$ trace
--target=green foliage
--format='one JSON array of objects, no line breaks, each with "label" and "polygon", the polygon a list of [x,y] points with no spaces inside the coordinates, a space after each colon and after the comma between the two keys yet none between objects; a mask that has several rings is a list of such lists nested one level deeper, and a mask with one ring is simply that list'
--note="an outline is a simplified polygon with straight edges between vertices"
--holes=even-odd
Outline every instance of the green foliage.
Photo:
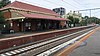
[{"label": "green foliage", "polygon": [[72,24],[74,20],[73,21],[73,16],[69,16],[68,19],[70,20],[69,23]]},{"label": "green foliage", "polygon": [[3,30],[4,27],[3,26],[5,23],[5,18],[3,16],[3,12],[0,11],[0,31]]},{"label": "green foliage", "polygon": [[0,11],[0,24],[6,23],[5,22],[5,18],[3,16],[3,12]]},{"label": "green foliage", "polygon": [[100,24],[100,19],[96,17],[92,17],[86,16],[82,18],[84,19],[81,21],[85,21],[80,23],[84,24],[92,24],[93,23]]},{"label": "green foliage", "polygon": [[[4,12],[0,11],[0,30],[3,30],[4,29],[4,25],[8,24],[6,23],[5,22],[5,18],[3,17],[3,13]],[[1,8],[9,4],[10,3],[12,2],[8,0],[1,0],[0,3],[0,8]]]},{"label": "green foliage", "polygon": [[93,23],[100,24],[100,19],[96,17],[91,17],[90,20],[91,18]]},{"label": "green foliage", "polygon": [[79,23],[79,19],[78,18],[74,18],[74,23],[77,24]]},{"label": "green foliage", "polygon": [[12,2],[8,0],[1,0],[0,3],[0,8],[1,8],[9,4],[10,3]]},{"label": "green foliage", "polygon": [[89,16],[84,16],[83,19],[89,19]]},{"label": "green foliage", "polygon": [[79,19],[77,18],[73,18],[73,16],[69,16],[68,19],[70,19],[70,23],[74,24],[73,23],[79,24],[77,23],[79,23]]},{"label": "green foliage", "polygon": [[80,23],[81,26],[86,26],[87,24],[87,20],[82,20]]},{"label": "green foliage", "polygon": [[75,28],[76,24],[79,24],[79,19],[77,18],[73,18],[73,16],[69,16],[68,18],[70,21],[69,20],[70,27],[72,23],[73,24]]}]

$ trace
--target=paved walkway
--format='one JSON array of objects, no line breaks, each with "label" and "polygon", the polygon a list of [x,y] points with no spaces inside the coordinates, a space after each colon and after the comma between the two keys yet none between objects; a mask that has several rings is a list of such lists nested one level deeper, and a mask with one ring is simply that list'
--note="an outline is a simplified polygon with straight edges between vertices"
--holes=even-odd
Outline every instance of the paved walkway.
[{"label": "paved walkway", "polygon": [[97,31],[86,40],[87,44],[86,46],[80,47],[74,50],[69,56],[100,56],[100,27]]},{"label": "paved walkway", "polygon": [[52,30],[45,30],[43,31],[39,31],[27,32],[21,32],[8,34],[4,34],[0,35],[0,40],[2,38],[6,38],[13,37],[26,35],[33,34],[46,32],[50,31],[54,31]]}]

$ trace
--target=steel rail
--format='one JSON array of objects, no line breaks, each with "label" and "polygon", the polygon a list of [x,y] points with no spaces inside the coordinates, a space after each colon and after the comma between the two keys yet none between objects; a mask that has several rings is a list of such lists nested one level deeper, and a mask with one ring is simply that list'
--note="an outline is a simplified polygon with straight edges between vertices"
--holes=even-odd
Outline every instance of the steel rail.
[{"label": "steel rail", "polygon": [[8,56],[17,55],[25,55],[23,54],[28,53],[32,51],[34,56],[35,55],[36,55],[41,53],[47,50],[59,45],[74,38],[92,29],[94,28],[90,28],[85,30],[84,30],[74,33],[64,36],[54,39],[43,42],[37,44],[31,45],[21,48],[14,50],[8,51],[1,54],[0,55],[1,56],[5,56],[10,55]]}]

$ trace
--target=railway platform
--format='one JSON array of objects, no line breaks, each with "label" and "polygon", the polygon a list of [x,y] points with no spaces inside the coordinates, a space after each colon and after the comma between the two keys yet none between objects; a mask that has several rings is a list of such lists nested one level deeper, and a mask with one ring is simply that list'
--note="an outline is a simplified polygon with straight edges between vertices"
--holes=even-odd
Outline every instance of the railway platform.
[{"label": "railway platform", "polygon": [[[7,34],[2,34],[0,35],[0,39],[7,38],[16,37],[25,35],[34,34],[46,32],[50,31],[54,31],[54,29],[50,29],[52,30],[48,30],[36,31],[24,32],[19,32]],[[58,30],[63,30],[61,29],[55,29]]]},{"label": "railway platform", "polygon": [[[34,34],[26,35],[17,37],[2,39],[0,40],[2,45],[0,46],[2,47],[1,50],[2,50],[0,54],[1,56],[4,55],[9,55],[13,56],[11,55],[26,56],[32,56],[30,55],[34,56],[35,55],[39,56],[43,55],[42,56],[46,55],[50,55],[57,51],[58,50],[59,50],[67,45],[69,45],[74,42],[80,39],[81,39],[82,36],[84,36],[89,33],[92,32],[92,29],[95,29],[96,25],[95,27],[91,26],[81,26],[83,27],[79,27],[68,29],[59,30],[47,32]],[[38,41],[42,40],[41,39],[43,40],[43,39],[45,40],[44,41],[39,42],[35,43],[33,42]],[[4,43],[9,43],[8,44],[8,45],[6,44],[6,47]],[[46,39],[44,39],[44,36],[46,38],[48,37],[48,39]],[[72,34],[67,34],[70,33],[73,32]],[[51,38],[53,39],[49,39],[49,36]],[[82,35],[81,36],[81,37],[78,36]],[[62,34],[64,35],[59,35]],[[10,46],[9,44],[10,42]],[[78,38],[75,38],[76,37]],[[4,47],[3,45],[4,44]]]},{"label": "railway platform", "polygon": [[96,32],[89,37],[86,41],[87,45],[77,48],[73,51],[71,52],[69,56],[100,56],[100,26],[98,30],[96,30]]}]

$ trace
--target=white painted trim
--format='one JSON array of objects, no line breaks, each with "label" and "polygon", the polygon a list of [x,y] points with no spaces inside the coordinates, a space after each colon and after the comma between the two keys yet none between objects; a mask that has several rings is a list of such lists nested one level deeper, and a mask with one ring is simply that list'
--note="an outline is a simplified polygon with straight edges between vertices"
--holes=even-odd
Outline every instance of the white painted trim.
[{"label": "white painted trim", "polygon": [[[26,35],[28,34],[21,36],[20,36],[9,38],[0,39],[0,41],[2,41],[12,39],[25,37],[29,36],[33,36],[37,35],[46,34],[54,32],[64,31],[74,29],[78,28],[76,29],[81,28],[92,26],[94,25],[90,25],[88,26],[84,26],[72,28],[60,30],[51,31],[47,32],[39,33],[34,34],[30,34]],[[75,34],[75,33],[74,32],[74,34]]]},{"label": "white painted trim", "polygon": [[24,19],[26,17],[16,17],[14,18],[9,18],[5,20],[7,20],[18,19]]},{"label": "white painted trim", "polygon": [[89,31],[88,32],[81,35],[75,38],[64,43],[53,48],[46,51],[42,53],[37,55],[38,56],[48,56],[53,53],[59,50],[64,47],[69,45],[69,44],[74,42],[79,39],[93,31],[93,30]]}]

